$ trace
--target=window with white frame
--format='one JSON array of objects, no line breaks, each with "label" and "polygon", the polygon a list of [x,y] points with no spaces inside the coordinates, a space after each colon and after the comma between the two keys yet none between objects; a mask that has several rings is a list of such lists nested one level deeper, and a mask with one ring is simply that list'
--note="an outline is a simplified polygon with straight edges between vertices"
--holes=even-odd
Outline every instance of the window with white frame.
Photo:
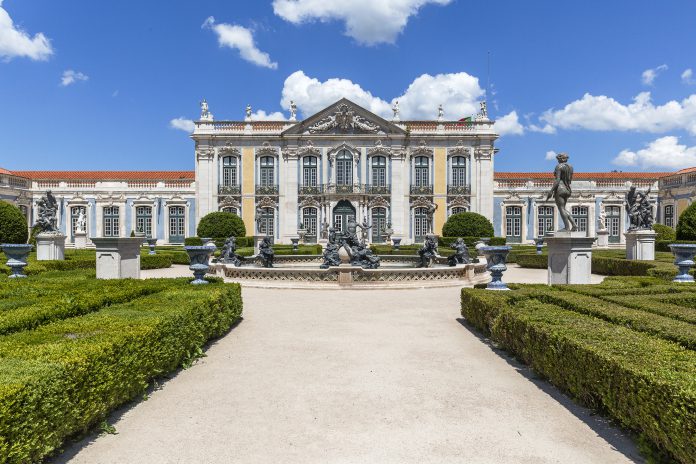
[{"label": "window with white frame", "polygon": [[274,158],[270,156],[265,156],[260,158],[260,185],[266,187],[275,186],[274,163]]},{"label": "window with white frame", "polygon": [[387,212],[386,208],[382,207],[376,207],[371,210],[372,220],[372,227],[371,231],[373,243],[385,243],[385,234],[387,226]]},{"label": "window with white frame", "polygon": [[303,159],[303,185],[309,187],[315,187],[318,181],[317,178],[317,172],[318,161],[317,157],[313,156],[305,156]]},{"label": "window with white frame", "polygon": [[144,232],[147,237],[152,237],[152,206],[136,206],[136,230]]},{"label": "window with white frame", "polygon": [[414,234],[416,242],[423,242],[428,232],[429,221],[427,208],[423,207],[419,207],[414,209]]},{"label": "window with white frame", "polygon": [[238,186],[238,171],[237,158],[232,156],[227,156],[223,158],[223,165],[222,174],[223,186]]},{"label": "window with white frame", "polygon": [[669,227],[674,227],[674,205],[666,205],[664,208],[664,224]]},{"label": "window with white frame", "polygon": [[555,230],[554,227],[555,217],[554,219],[555,211],[554,207],[550,206],[539,206],[537,210],[537,237],[544,237],[547,232],[552,232]]},{"label": "window with white frame", "polygon": [[465,207],[454,207],[452,208],[451,209],[451,213],[452,215],[466,212],[467,211]]},{"label": "window with white frame", "polygon": [[371,160],[371,180],[372,186],[379,187],[385,187],[387,183],[386,178],[386,157],[382,156],[373,156]]},{"label": "window with white frame", "polygon": [[118,237],[120,234],[119,206],[107,206],[103,208],[103,237]]},{"label": "window with white frame", "polygon": [[522,233],[521,229],[522,221],[522,206],[507,206],[505,210],[506,212],[506,237],[508,242],[515,243],[520,243]]},{"label": "window with white frame", "polygon": [[336,185],[353,185],[353,155],[347,150],[341,150],[336,157]]},{"label": "window with white frame", "polygon": [[466,158],[462,156],[456,156],[451,159],[451,185],[453,186],[462,187],[467,185],[466,172]]},{"label": "window with white frame", "polygon": [[571,206],[571,216],[575,222],[577,227],[577,231],[585,232],[587,231],[588,223],[588,207],[584,206]]},{"label": "window with white frame", "polygon": [[609,232],[609,242],[614,243],[620,243],[621,225],[621,208],[618,206],[605,206],[606,221],[606,225]]},{"label": "window with white frame", "polygon": [[261,208],[260,212],[259,225],[259,234],[264,234],[270,236],[274,236],[274,209],[269,207]]},{"label": "window with white frame", "polygon": [[302,215],[302,222],[304,227],[306,231],[305,240],[309,243],[315,243],[317,239],[317,208],[311,207],[303,208]]},{"label": "window with white frame", "polygon": [[429,163],[429,159],[424,156],[417,156],[414,161],[414,185],[420,187],[430,186]]},{"label": "window with white frame", "polygon": [[221,210],[221,211],[226,212],[233,213],[231,214],[239,215],[238,213],[238,209],[234,207],[229,207],[223,207]]},{"label": "window with white frame", "polygon": [[169,206],[169,243],[183,243],[185,236],[185,206]]}]

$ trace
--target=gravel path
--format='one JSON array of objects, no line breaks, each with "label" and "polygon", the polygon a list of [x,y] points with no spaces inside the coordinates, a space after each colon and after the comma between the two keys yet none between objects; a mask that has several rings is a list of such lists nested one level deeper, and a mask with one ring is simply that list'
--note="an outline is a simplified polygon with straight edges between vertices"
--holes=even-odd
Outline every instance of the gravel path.
[{"label": "gravel path", "polygon": [[245,320],[207,350],[207,357],[177,375],[145,400],[110,417],[119,434],[92,437],[67,449],[57,462],[92,463],[461,463],[613,463],[634,462],[638,455],[632,442],[615,429],[576,405],[511,359],[496,351],[459,321],[458,290],[451,288],[410,290],[332,291],[244,289]]}]

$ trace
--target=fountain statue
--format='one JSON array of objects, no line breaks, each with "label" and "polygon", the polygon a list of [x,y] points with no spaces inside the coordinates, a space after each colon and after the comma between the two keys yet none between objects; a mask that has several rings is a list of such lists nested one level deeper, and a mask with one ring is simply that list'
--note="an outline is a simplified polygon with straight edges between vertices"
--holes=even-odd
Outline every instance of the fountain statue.
[{"label": "fountain statue", "polygon": [[271,237],[265,236],[259,246],[259,253],[258,255],[261,260],[264,267],[269,268],[273,267],[274,256],[274,252],[272,248]]},{"label": "fountain statue", "polygon": [[471,262],[467,246],[462,238],[458,238],[455,242],[450,245],[450,248],[454,249],[456,252],[448,257],[448,262],[449,266],[454,266],[457,264],[470,264]]},{"label": "fountain statue", "polygon": [[419,249],[418,253],[420,257],[420,263],[419,267],[428,268],[432,266],[432,263],[435,257],[439,256],[438,253],[438,241],[436,236],[430,234],[426,236],[423,247]]},{"label": "fountain statue", "polygon": [[244,258],[236,253],[236,237],[233,236],[226,239],[222,249],[220,257],[217,260],[217,262],[227,264],[232,264],[236,267],[240,267]]},{"label": "fountain statue", "polygon": [[320,266],[321,269],[327,269],[331,266],[338,266],[342,263],[339,254],[339,246],[336,242],[336,235],[334,230],[330,227],[331,233],[329,236],[329,241],[327,244],[323,254],[323,262]]},{"label": "fountain statue", "polygon": [[380,265],[380,258],[372,253],[372,252],[366,244],[364,240],[360,240],[357,235],[357,228],[360,227],[365,235],[365,227],[356,223],[355,219],[351,218],[346,225],[346,231],[343,233],[341,245],[349,255],[351,264],[355,266],[360,266],[367,269],[377,269]]},{"label": "fountain statue", "polygon": [[635,186],[631,186],[626,196],[626,209],[630,222],[629,231],[641,229],[651,230],[653,227],[653,207],[650,202],[648,197],[650,193],[650,187],[645,193],[637,192]]}]

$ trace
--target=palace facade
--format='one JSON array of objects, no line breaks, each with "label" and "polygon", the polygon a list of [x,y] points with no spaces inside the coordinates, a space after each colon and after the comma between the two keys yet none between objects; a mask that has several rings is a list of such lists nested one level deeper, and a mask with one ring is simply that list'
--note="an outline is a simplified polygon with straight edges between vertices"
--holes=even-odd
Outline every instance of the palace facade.
[{"label": "palace facade", "polygon": [[661,223],[675,228],[680,214],[693,202],[696,201],[696,167],[686,168],[661,178],[659,184],[659,200],[660,206],[658,215]]}]

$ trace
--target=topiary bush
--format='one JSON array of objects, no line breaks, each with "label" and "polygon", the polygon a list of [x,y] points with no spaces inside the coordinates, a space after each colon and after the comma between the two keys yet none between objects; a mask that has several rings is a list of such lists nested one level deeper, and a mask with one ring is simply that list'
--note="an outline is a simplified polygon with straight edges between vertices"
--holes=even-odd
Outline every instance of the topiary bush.
[{"label": "topiary bush", "polygon": [[656,240],[661,241],[672,241],[676,239],[676,233],[674,229],[668,226],[661,224],[654,224],[653,229],[657,233]]},{"label": "topiary bush", "polygon": [[15,206],[4,201],[0,201],[0,243],[17,244],[23,244],[27,243],[28,237],[28,229],[26,219],[19,209]]},{"label": "topiary bush", "polygon": [[485,217],[477,213],[469,212],[453,214],[449,217],[442,230],[442,235],[446,237],[493,237],[494,231],[492,223]]},{"label": "topiary bush", "polygon": [[681,240],[696,240],[696,202],[692,202],[691,205],[682,212],[679,218],[676,230],[676,239]]},{"label": "topiary bush", "polygon": [[246,229],[243,220],[235,214],[228,212],[212,212],[203,217],[198,224],[197,233],[198,237],[228,237],[232,236],[239,237],[244,237],[246,233]]}]

